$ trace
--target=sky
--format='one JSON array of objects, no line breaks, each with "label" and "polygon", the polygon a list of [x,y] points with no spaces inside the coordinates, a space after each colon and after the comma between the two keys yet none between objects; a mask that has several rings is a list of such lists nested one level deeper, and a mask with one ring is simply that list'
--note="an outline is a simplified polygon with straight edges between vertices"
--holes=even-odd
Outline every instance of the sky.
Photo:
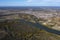
[{"label": "sky", "polygon": [[0,6],[60,6],[60,0],[0,0]]}]

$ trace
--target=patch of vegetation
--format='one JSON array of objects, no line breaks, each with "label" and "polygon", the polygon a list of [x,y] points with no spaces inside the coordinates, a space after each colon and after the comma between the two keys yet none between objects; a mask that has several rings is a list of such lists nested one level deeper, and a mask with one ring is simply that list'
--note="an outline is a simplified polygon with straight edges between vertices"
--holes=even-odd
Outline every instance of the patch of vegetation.
[{"label": "patch of vegetation", "polygon": [[[59,35],[53,34],[52,33],[49,33],[34,26],[26,23],[26,22],[21,22],[21,21],[18,21],[18,19],[15,20],[9,20],[7,21],[7,20],[3,22],[0,22],[0,35],[4,35],[4,36],[0,36],[0,40],[60,40],[60,36]],[[21,19],[19,19],[19,20],[21,20],[21,19],[25,19],[25,21],[27,20],[27,21],[31,22],[30,19],[36,22],[35,23],[38,21],[38,19],[36,21],[35,16],[31,16],[31,15],[25,15],[24,17],[20,17]],[[24,18],[25,16],[26,18]],[[26,17],[27,16],[27,17]],[[29,16],[29,17],[28,16]],[[1,34],[2,33],[2,34]]]}]

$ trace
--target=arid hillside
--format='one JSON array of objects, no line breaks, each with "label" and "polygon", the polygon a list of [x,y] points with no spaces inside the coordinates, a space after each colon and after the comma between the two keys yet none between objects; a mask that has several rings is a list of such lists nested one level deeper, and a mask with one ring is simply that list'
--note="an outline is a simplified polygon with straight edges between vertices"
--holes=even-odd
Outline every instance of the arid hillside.
[{"label": "arid hillside", "polygon": [[[23,20],[28,21],[34,23],[39,22],[37,21],[41,21],[42,20],[37,18],[33,15],[25,14],[13,14],[15,15],[4,16],[3,15],[1,19],[0,22],[1,20],[0,25],[0,33],[1,37],[0,35],[0,40],[60,40],[60,36],[52,33],[47,32],[34,26],[30,24],[28,24],[24,22],[18,21],[19,20]],[[12,20],[13,19],[15,20]]]}]

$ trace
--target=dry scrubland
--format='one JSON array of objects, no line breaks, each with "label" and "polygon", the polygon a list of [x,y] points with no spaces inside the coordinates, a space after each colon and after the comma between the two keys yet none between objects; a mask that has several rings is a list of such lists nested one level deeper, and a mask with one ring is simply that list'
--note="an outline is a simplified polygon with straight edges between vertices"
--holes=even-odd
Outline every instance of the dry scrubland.
[{"label": "dry scrubland", "polygon": [[[60,40],[60,35],[57,35],[52,33],[49,33],[36,27],[34,27],[33,25],[30,25],[24,22],[22,23],[21,21],[17,21],[18,19],[25,19],[26,21],[33,22],[33,23],[36,23],[37,21],[42,24],[50,28],[53,28],[53,29],[60,30],[59,27],[60,27],[60,17],[59,16],[60,15],[60,12],[55,10],[38,10],[37,12],[36,10],[0,10],[0,13],[2,15],[6,14],[5,16],[1,16],[0,18],[1,18],[1,22],[0,22],[0,40],[5,40],[6,39],[6,40]],[[17,19],[12,21],[4,21],[4,22],[2,22],[3,21],[3,19]],[[11,15],[8,15],[8,14],[11,14]],[[35,15],[35,16],[34,16]],[[36,17],[37,17],[37,18]],[[2,22],[2,23],[1,22]]]}]

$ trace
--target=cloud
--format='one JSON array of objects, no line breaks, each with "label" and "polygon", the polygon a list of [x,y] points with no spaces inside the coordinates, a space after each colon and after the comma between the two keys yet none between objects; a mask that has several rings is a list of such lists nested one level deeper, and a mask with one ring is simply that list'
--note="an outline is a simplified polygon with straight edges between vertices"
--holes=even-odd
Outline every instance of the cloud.
[{"label": "cloud", "polygon": [[27,2],[32,2],[32,0],[27,0]]},{"label": "cloud", "polygon": [[60,2],[60,0],[43,0],[40,2],[51,2],[55,3],[56,2]]},{"label": "cloud", "polygon": [[46,3],[50,2],[51,3],[59,3],[60,1],[60,0],[26,0],[26,2],[30,3],[28,2],[39,3]]}]

